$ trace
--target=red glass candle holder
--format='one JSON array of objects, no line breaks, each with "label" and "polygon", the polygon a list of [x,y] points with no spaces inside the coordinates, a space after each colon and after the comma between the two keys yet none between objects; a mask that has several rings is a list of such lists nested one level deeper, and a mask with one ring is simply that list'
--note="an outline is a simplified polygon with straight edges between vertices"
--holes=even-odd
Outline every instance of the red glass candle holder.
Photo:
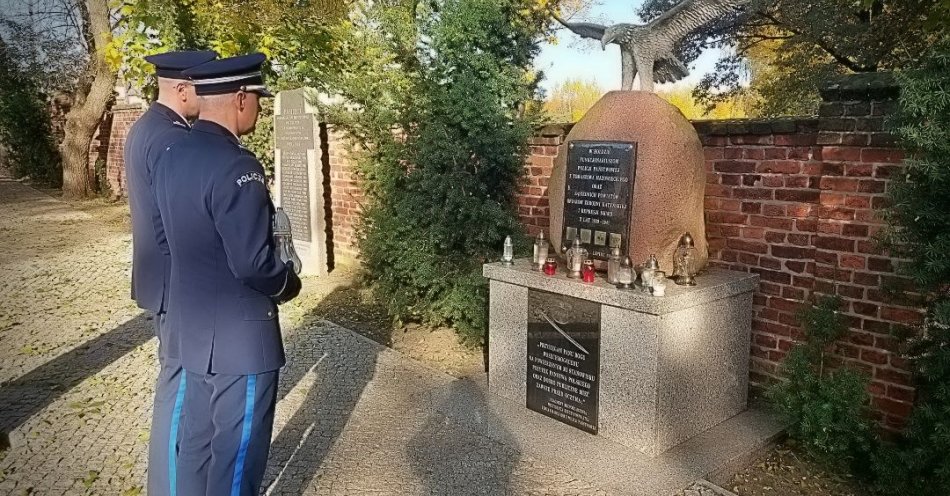
[{"label": "red glass candle holder", "polygon": [[593,283],[595,280],[595,271],[594,264],[592,260],[587,260],[583,263],[582,272],[582,278],[583,282],[588,283]]},{"label": "red glass candle holder", "polygon": [[543,271],[546,275],[551,276],[556,275],[557,269],[557,262],[556,258],[552,257],[548,257],[543,267]]}]

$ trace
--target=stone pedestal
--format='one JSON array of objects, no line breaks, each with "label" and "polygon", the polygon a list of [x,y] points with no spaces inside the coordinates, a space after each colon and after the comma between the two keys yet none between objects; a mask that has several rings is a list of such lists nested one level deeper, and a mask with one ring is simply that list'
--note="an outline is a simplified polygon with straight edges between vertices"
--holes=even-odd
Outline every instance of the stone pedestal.
[{"label": "stone pedestal", "polygon": [[[580,411],[591,406],[595,418],[585,418],[582,424],[593,423],[595,434],[654,456],[740,413],[746,408],[753,290],[758,284],[758,275],[710,268],[698,278],[696,287],[668,286],[666,296],[657,297],[635,290],[621,291],[600,279],[590,285],[563,275],[547,276],[536,271],[528,260],[519,260],[512,266],[485,264],[482,274],[490,280],[489,364],[489,389],[495,394],[527,406],[529,382],[542,380],[553,389],[563,388],[566,394],[553,392],[568,399],[584,397],[583,385],[592,381],[576,381],[586,375],[570,369],[562,355],[584,357],[584,353],[559,350],[544,344],[545,366],[557,369],[552,380],[537,372],[537,350],[529,350],[529,334],[539,332],[536,303],[550,297],[557,301],[578,301],[585,314],[592,304],[599,310],[599,338],[595,348],[581,339],[563,347],[594,353],[597,372],[587,405],[553,407],[567,412],[562,421],[592,433],[592,429],[570,422],[586,415]],[[548,313],[561,313],[544,319],[570,332],[572,305],[562,304]],[[590,317],[584,316],[582,325],[589,325]]]},{"label": "stone pedestal", "polygon": [[323,167],[321,162],[320,131],[316,110],[311,104],[312,90],[302,88],[297,90],[283,91],[276,96],[274,116],[275,152],[275,202],[286,211],[291,222],[294,247],[301,259],[303,275],[325,275],[328,271]]}]

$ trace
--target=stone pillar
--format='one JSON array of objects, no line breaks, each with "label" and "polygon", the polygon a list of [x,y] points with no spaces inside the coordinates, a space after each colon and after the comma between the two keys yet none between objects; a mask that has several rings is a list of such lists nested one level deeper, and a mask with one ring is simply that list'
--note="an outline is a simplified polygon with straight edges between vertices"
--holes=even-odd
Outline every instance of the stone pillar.
[{"label": "stone pillar", "polygon": [[279,92],[276,98],[274,115],[275,153],[275,190],[276,204],[285,210],[291,221],[294,245],[303,265],[303,275],[324,275],[328,272],[325,209],[319,131],[316,109],[309,102],[316,96],[310,88]]}]

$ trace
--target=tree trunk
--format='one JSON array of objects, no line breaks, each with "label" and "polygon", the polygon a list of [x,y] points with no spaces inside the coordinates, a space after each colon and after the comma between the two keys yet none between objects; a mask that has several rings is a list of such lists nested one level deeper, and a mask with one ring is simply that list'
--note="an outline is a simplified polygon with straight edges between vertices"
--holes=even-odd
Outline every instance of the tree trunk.
[{"label": "tree trunk", "polygon": [[82,14],[84,35],[87,41],[90,57],[85,82],[78,85],[72,107],[66,116],[65,136],[61,145],[61,153],[63,161],[63,193],[66,198],[83,198],[93,195],[93,183],[88,164],[90,143],[111,99],[117,77],[105,61],[105,48],[111,40],[111,33],[108,0],[80,0],[78,6]]}]

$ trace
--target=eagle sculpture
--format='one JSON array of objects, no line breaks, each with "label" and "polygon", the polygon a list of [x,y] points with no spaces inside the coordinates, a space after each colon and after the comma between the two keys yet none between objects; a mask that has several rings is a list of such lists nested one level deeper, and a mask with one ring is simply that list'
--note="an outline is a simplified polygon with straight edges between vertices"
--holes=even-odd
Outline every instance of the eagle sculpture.
[{"label": "eagle sculpture", "polygon": [[693,31],[750,2],[752,0],[682,0],[673,7],[649,23],[642,25],[623,23],[608,26],[585,22],[569,22],[554,14],[555,20],[582,37],[600,40],[602,49],[611,42],[619,45],[622,57],[622,90],[632,90],[635,76],[640,73],[640,91],[653,91],[654,82],[674,82],[688,75],[688,67],[674,55],[675,45]]}]

